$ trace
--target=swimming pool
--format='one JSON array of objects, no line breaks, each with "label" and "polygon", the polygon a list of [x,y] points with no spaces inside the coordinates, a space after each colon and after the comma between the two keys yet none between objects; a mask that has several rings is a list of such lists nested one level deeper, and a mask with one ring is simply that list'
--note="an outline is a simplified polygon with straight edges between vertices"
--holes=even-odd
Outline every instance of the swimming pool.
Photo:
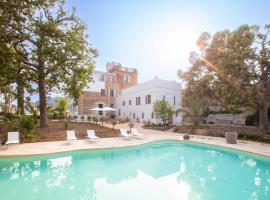
[{"label": "swimming pool", "polygon": [[183,200],[188,199],[217,200],[228,199],[233,200],[262,199],[270,199],[270,159],[246,153],[207,145],[187,143],[176,141],[162,141],[134,147],[103,150],[85,150],[48,155],[12,158],[0,158],[0,200],[19,199],[25,200],[36,199],[65,199],[126,200]]}]

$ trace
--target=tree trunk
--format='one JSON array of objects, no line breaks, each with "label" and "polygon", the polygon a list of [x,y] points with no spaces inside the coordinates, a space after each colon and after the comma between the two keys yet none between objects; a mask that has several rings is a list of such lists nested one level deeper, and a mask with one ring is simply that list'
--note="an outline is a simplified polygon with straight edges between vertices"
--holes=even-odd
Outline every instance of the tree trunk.
[{"label": "tree trunk", "polygon": [[21,74],[18,74],[16,82],[17,86],[17,106],[18,114],[22,114],[22,116],[25,112],[24,105],[24,85],[23,78]]},{"label": "tree trunk", "polygon": [[47,106],[46,91],[45,76],[44,71],[42,71],[39,76],[38,88],[39,88],[39,101],[40,117],[40,127],[43,128],[48,126],[47,110]]},{"label": "tree trunk", "polygon": [[267,102],[262,103],[259,107],[260,119],[260,126],[259,126],[262,131],[265,131],[268,126],[268,106]]}]

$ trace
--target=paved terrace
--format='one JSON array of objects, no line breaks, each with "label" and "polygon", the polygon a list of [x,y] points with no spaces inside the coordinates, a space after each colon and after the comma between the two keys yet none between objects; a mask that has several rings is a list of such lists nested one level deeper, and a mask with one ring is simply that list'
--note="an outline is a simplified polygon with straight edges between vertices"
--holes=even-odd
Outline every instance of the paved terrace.
[{"label": "paved terrace", "polygon": [[[140,133],[143,134],[143,139],[127,139],[122,137],[108,138],[101,138],[90,141],[86,139],[82,140],[72,141],[68,143],[67,141],[46,142],[32,143],[28,143],[15,145],[11,145],[6,149],[0,147],[0,157],[11,156],[33,155],[42,154],[52,153],[75,150],[86,149],[95,149],[117,147],[125,147],[143,144],[155,141],[162,140],[182,140],[183,134],[171,132],[172,131],[159,131],[146,129],[142,129],[140,123],[135,125]],[[196,135],[191,137],[190,141],[195,142],[226,147],[268,156],[270,157],[270,144],[266,144],[262,143],[247,141],[238,141],[238,144],[226,144],[225,139],[216,137],[200,136]],[[115,127],[118,128],[124,128],[128,129],[128,124],[120,124]],[[110,127],[112,125],[105,125]]]}]

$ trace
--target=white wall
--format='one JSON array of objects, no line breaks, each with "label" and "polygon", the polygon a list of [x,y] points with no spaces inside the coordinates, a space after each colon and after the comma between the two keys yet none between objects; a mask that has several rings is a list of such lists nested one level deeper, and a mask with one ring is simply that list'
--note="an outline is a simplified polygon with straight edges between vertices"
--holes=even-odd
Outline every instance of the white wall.
[{"label": "white wall", "polygon": [[[105,85],[106,73],[104,72],[98,71],[94,71],[93,74],[93,78],[94,82],[92,82],[88,83],[86,88],[84,88],[84,91],[88,91],[99,92],[102,90],[100,89],[105,89]],[[104,75],[105,77],[104,81],[101,81],[99,80],[101,75]]]},{"label": "white wall", "polygon": [[[149,121],[149,120],[153,123],[157,123],[161,122],[156,118],[152,119],[151,117],[153,110],[153,105],[155,101],[163,99],[163,95],[165,95],[165,98],[176,111],[181,105],[181,84],[176,82],[171,81],[167,81],[156,78],[150,81],[122,90],[122,96],[116,99],[117,117],[124,119],[124,118],[128,117],[132,121],[136,121],[138,117],[140,122],[145,121]],[[174,124],[178,124],[182,122],[182,118],[180,114],[178,114],[177,118],[174,114],[173,121]],[[151,104],[145,104],[145,95],[151,95]],[[141,104],[136,107],[136,97],[141,97]],[[174,106],[174,96],[177,99]],[[129,105],[129,100],[132,100],[132,105]],[[125,106],[123,106],[123,101],[126,101]],[[121,114],[119,117],[118,110],[120,110]],[[144,113],[144,119],[142,119],[142,113]],[[135,112],[135,119],[132,117]]]}]

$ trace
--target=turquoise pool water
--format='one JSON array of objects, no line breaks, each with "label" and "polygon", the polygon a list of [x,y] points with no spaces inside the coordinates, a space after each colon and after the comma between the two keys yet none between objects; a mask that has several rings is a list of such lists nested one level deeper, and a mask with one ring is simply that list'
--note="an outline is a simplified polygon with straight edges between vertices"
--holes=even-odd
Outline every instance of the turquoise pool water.
[{"label": "turquoise pool water", "polygon": [[246,153],[233,151],[205,145],[183,143],[178,141],[163,141],[135,147],[109,150],[81,151],[69,152],[58,154],[42,156],[13,158],[9,159],[0,159],[0,200],[20,199],[25,200],[36,199],[57,199],[61,200],[78,199],[113,200],[193,200],[197,199],[208,200],[241,200],[256,199],[261,200],[270,199],[270,159]]}]

